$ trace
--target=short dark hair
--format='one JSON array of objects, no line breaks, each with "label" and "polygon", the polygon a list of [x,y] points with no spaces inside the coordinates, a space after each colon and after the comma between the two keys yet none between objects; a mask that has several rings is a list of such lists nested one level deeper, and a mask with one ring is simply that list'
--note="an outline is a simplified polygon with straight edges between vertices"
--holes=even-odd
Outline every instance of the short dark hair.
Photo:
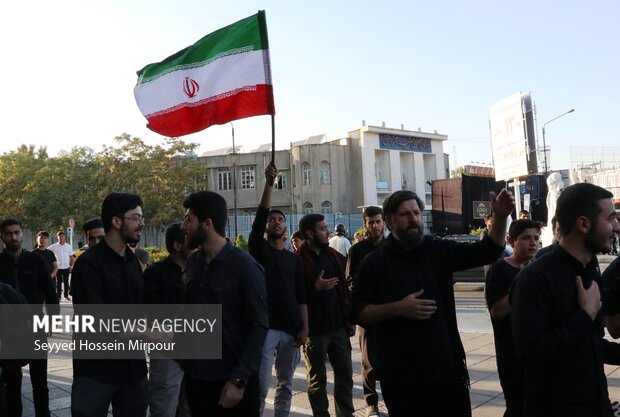
[{"label": "short dark hair", "polygon": [[599,203],[600,200],[612,198],[613,194],[604,188],[588,183],[580,183],[569,186],[562,191],[557,201],[555,216],[560,227],[560,231],[562,235],[567,235],[571,233],[578,217],[583,216],[587,217],[594,226],[598,216],[602,209]]},{"label": "short dark hair", "polygon": [[83,229],[84,233],[88,233],[91,230],[97,228],[104,228],[103,223],[101,219],[99,218],[96,218],[89,220],[83,224]]},{"label": "short dark hair", "polygon": [[540,233],[542,225],[540,222],[534,220],[528,219],[518,219],[511,222],[509,229],[508,235],[511,239],[516,240],[526,229],[535,228]]},{"label": "short dark hair", "polygon": [[45,231],[39,231],[36,236],[37,237],[44,237],[49,238],[49,232]]},{"label": "short dark hair", "polygon": [[296,230],[291,236],[291,240],[292,239],[296,238],[304,240],[304,237],[301,231],[300,230]]},{"label": "short dark hair", "polygon": [[523,209],[519,211],[519,215],[524,214],[528,214],[529,216],[529,211],[524,209]]},{"label": "short dark hair", "polygon": [[557,220],[556,216],[553,216],[551,220],[552,230],[552,232],[554,232],[557,224]]},{"label": "short dark hair", "polygon": [[493,218],[493,213],[491,212],[492,213],[488,213],[483,216],[483,219],[486,220]]},{"label": "short dark hair", "polygon": [[58,236],[65,235],[65,232],[61,230],[57,232],[56,235]]},{"label": "short dark hair", "polygon": [[0,233],[3,233],[5,228],[9,226],[16,225],[17,225],[21,228],[23,227],[22,223],[18,220],[13,218],[5,218],[0,224]]},{"label": "short dark hair", "polygon": [[226,224],[228,216],[226,201],[221,195],[211,191],[199,191],[189,195],[183,203],[184,208],[190,209],[197,218],[202,222],[207,219],[211,219],[215,230],[220,236],[224,237]]},{"label": "short dark hair", "polygon": [[415,200],[419,207],[420,211],[424,211],[424,203],[416,193],[408,190],[400,190],[393,193],[387,197],[383,204],[383,217],[389,217],[395,214],[399,207],[403,202],[411,200]]},{"label": "short dark hair", "polygon": [[286,217],[284,213],[281,210],[277,209],[271,209],[268,214],[268,217],[273,214],[278,214],[282,215],[283,218],[286,219]]},{"label": "short dark hair", "polygon": [[368,218],[370,218],[379,215],[383,215],[383,211],[381,207],[375,206],[367,206],[363,211],[363,219]]},{"label": "short dark hair", "polygon": [[181,223],[174,223],[169,226],[166,230],[165,235],[165,243],[167,251],[171,254],[175,252],[174,247],[174,243],[184,244],[185,240],[185,235],[181,228]]},{"label": "short dark hair", "polygon": [[111,229],[113,217],[117,217],[122,218],[125,213],[143,204],[141,197],[137,194],[123,193],[118,193],[114,192],[107,195],[104,200],[101,207],[101,218],[105,232],[107,232]]},{"label": "short dark hair", "polygon": [[308,214],[304,216],[300,219],[299,225],[299,229],[304,239],[308,239],[307,230],[314,230],[317,223],[323,221],[325,217],[321,214],[313,213],[312,214]]}]

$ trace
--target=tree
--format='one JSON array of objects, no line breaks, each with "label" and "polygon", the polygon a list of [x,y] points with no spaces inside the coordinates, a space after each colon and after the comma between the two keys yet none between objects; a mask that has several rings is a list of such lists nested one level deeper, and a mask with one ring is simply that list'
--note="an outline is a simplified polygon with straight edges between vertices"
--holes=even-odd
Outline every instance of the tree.
[{"label": "tree", "polygon": [[458,168],[451,170],[450,175],[451,178],[461,178],[465,170],[463,166],[459,167],[456,167]]}]

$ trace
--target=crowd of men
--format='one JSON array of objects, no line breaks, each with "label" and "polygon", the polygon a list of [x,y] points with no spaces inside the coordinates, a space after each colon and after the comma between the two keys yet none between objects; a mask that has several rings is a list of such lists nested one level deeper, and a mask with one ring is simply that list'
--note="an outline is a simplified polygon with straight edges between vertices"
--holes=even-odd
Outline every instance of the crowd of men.
[{"label": "crowd of men", "polygon": [[[613,234],[620,230],[609,192],[590,184],[577,184],[562,191],[553,224],[558,227],[557,241],[545,255],[537,258],[541,225],[525,216],[512,222],[506,238],[507,220],[515,208],[511,192],[491,193],[492,220],[480,242],[468,244],[432,238],[423,234],[423,202],[413,191],[399,190],[386,198],[382,207],[367,207],[363,213],[366,238],[350,246],[344,226],[338,225],[333,239],[322,214],[305,214],[291,238],[294,252],[285,249],[286,215],[271,206],[271,196],[278,169],[271,163],[265,171],[266,182],[248,243],[249,254],[234,245],[224,236],[228,210],[223,196],[206,190],[190,194],[182,204],[186,211],[183,221],[167,227],[165,239],[169,257],[143,269],[133,248],[139,243],[145,221],[141,196],[125,193],[110,193],[102,203],[100,217],[84,225],[89,245],[76,256],[65,249],[64,235],[47,252],[48,233],[38,233],[34,252],[22,250],[22,224],[11,218],[0,223],[0,236],[6,247],[0,256],[0,303],[46,304],[48,314],[57,314],[63,287],[65,299],[73,298],[76,313],[86,304],[218,304],[222,306],[222,358],[181,361],[155,356],[136,359],[73,359],[72,416],[105,417],[111,405],[114,416],[196,416],[262,416],[274,368],[276,379],[274,407],[276,417],[289,416],[294,372],[302,356],[306,365],[307,393],[314,417],[329,416],[326,360],[330,362],[333,372],[336,417],[353,417],[351,339],[357,329],[362,356],[363,386],[367,416],[379,416],[377,381],[381,383],[381,393],[390,416],[470,416],[469,379],[465,353],[457,326],[452,272],[490,264],[485,294],[493,324],[498,370],[506,404],[506,416],[612,416],[603,363],[620,364],[620,346],[603,338],[606,324],[612,337],[620,336],[620,262],[611,263],[602,281],[595,254],[609,251]],[[0,415],[21,416],[21,362],[2,361]],[[36,416],[49,416],[46,360],[29,360]],[[511,254],[501,258],[506,242],[514,249]]]}]

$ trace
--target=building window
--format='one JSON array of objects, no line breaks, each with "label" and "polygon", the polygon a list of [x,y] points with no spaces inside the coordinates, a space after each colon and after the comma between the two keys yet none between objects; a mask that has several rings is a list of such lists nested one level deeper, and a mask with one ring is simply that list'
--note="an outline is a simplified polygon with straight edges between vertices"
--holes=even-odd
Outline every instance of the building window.
[{"label": "building window", "polygon": [[320,164],[320,185],[326,185],[331,183],[330,166],[329,162],[323,161]]},{"label": "building window", "polygon": [[313,206],[311,203],[307,202],[303,204],[304,215],[308,214],[312,214],[313,212]]},{"label": "building window", "polygon": [[327,201],[324,201],[321,205],[321,214],[325,215],[332,214],[332,206],[331,202]]},{"label": "building window", "polygon": [[255,188],[255,166],[245,166],[241,168],[241,184],[240,189],[251,189]]},{"label": "building window", "polygon": [[302,172],[302,176],[303,186],[310,186],[311,184],[311,169],[310,164],[306,163],[303,163],[301,168]]},{"label": "building window", "polygon": [[274,188],[277,189],[286,189],[287,187],[287,174],[285,173],[280,173],[276,178],[274,184]]},{"label": "building window", "polygon": [[227,169],[222,169],[218,170],[218,189],[219,191],[230,190],[232,189],[231,172]]}]

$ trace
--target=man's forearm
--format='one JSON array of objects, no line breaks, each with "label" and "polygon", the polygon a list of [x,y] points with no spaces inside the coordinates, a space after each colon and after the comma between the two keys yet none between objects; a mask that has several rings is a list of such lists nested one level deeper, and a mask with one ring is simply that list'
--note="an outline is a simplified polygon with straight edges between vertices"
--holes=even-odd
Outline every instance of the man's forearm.
[{"label": "man's forearm", "polygon": [[379,305],[375,304],[370,304],[363,308],[360,312],[357,317],[357,321],[363,323],[372,324],[397,317],[399,316],[399,301],[393,302]]},{"label": "man's forearm", "polygon": [[273,184],[269,184],[269,181],[266,181],[265,184],[259,206],[263,208],[270,208],[271,204],[271,200],[272,194]]},{"label": "man's forearm", "polygon": [[493,242],[499,246],[505,246],[506,240],[507,218],[501,218],[493,219],[493,223],[489,231],[488,236]]}]

